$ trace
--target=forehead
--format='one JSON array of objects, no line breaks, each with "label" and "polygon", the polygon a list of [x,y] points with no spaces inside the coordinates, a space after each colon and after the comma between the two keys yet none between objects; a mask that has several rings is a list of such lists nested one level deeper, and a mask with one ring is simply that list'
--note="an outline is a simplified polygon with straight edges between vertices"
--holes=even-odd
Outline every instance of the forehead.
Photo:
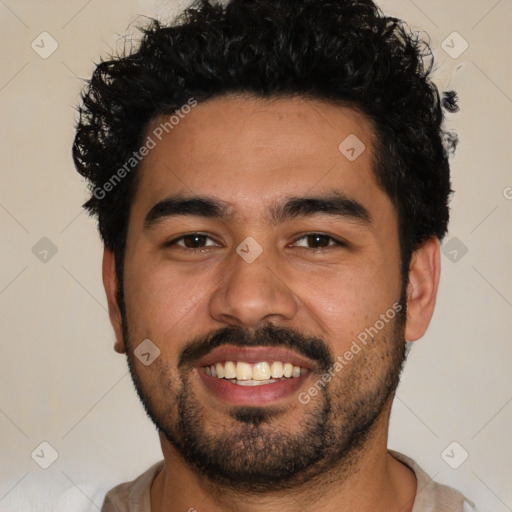
[{"label": "forehead", "polygon": [[326,102],[298,97],[265,99],[256,97],[231,95],[213,99],[182,111],[169,122],[170,116],[162,115],[155,118],[147,128],[146,136],[152,139],[154,146],[144,158],[140,170],[141,174],[134,207],[142,203],[148,208],[167,196],[178,194],[214,196],[232,205],[240,214],[254,216],[273,205],[283,196],[317,195],[326,190],[337,190],[345,196],[357,196],[360,201],[370,203],[375,200],[375,194],[383,195],[376,182],[372,169],[374,131],[370,120],[356,110]]}]

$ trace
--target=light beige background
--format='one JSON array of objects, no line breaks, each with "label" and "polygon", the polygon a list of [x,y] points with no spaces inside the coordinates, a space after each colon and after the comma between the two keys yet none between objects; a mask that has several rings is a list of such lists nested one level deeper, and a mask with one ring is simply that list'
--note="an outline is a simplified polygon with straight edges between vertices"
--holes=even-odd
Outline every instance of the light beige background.
[{"label": "light beige background", "polygon": [[[164,17],[180,8],[180,3],[157,0],[73,1],[0,0],[2,47],[0,75],[1,156],[0,217],[2,253],[0,272],[1,347],[0,370],[0,511],[54,511],[99,510],[105,490],[120,482],[132,479],[161,457],[157,436],[134,391],[123,356],[113,353],[113,336],[108,319],[100,272],[102,248],[93,221],[80,211],[86,196],[85,185],[74,170],[70,154],[79,91],[100,57],[116,47],[119,34],[137,33],[131,23],[138,14]],[[380,3],[385,11],[405,19],[413,28],[428,32],[438,61],[437,82],[443,89],[448,85],[459,92],[462,111],[449,117],[450,126],[458,130],[461,141],[453,165],[454,196],[450,232],[446,240],[457,237],[469,250],[456,264],[443,255],[442,281],[436,314],[427,335],[412,348],[392,414],[389,447],[413,456],[435,480],[457,487],[480,505],[482,511],[512,511],[512,337],[512,241],[510,225],[512,216],[512,97],[511,43],[512,7],[511,0],[385,0]],[[59,453],[49,470],[40,468],[30,455],[45,440]],[[458,469],[451,469],[440,454],[455,440],[470,456]],[[45,60],[30,47],[44,30],[58,42],[58,49]],[[44,236],[57,247],[57,253],[43,263],[31,249]],[[455,51],[462,46],[450,34],[456,30],[470,46],[455,60],[441,48],[445,38]]]}]

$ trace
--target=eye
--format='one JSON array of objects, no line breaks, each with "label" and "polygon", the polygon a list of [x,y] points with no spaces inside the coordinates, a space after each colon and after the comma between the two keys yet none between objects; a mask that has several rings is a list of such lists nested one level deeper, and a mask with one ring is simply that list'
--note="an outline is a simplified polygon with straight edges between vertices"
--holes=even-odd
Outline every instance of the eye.
[{"label": "eye", "polygon": [[[183,235],[170,241],[165,244],[165,247],[179,246],[185,249],[198,250],[204,249],[210,247],[215,247],[219,245],[207,234],[199,233],[188,233],[190,234]],[[339,241],[328,235],[321,233],[310,233],[301,237],[295,242],[295,246],[320,250],[335,246],[346,246],[343,242]],[[214,243],[207,244],[208,239],[209,240]],[[298,242],[303,241],[302,244]]]},{"label": "eye", "polygon": [[[317,247],[311,247],[314,249],[323,249],[334,246],[344,246],[345,244],[335,239],[328,235],[320,233],[309,233],[298,239],[295,244],[300,247],[304,247],[308,248],[308,244],[314,245]],[[304,240],[306,244],[297,244],[299,240]]]},{"label": "eye", "polygon": [[216,246],[219,244],[203,245],[208,240],[212,240],[208,235],[200,233],[190,233],[177,238],[170,241],[165,244],[166,247],[177,246],[183,247],[187,249],[198,250],[208,247],[212,246]]}]

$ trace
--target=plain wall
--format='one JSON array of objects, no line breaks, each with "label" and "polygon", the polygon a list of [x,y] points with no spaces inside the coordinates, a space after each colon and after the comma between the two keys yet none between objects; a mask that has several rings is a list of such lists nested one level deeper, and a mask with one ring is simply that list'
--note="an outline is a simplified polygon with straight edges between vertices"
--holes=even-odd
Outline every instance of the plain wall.
[{"label": "plain wall", "polygon": [[[137,33],[132,22],[138,14],[165,17],[186,4],[153,0],[69,1],[4,0],[0,4],[3,47],[0,74],[1,157],[0,216],[2,255],[0,270],[1,351],[0,366],[0,511],[98,510],[106,491],[117,483],[133,479],[162,457],[157,435],[138,400],[123,357],[115,353],[101,277],[102,247],[93,220],[80,210],[87,196],[85,184],[74,170],[70,153],[80,89],[100,58],[116,48],[119,34]],[[512,239],[511,235],[512,207],[512,71],[510,63],[512,4],[505,0],[387,0],[380,3],[385,12],[404,18],[413,29],[428,32],[437,60],[436,81],[441,88],[456,88],[462,112],[449,116],[449,126],[459,131],[460,143],[452,165],[454,193],[451,224],[442,261],[442,276],[435,316],[425,337],[413,344],[391,416],[389,447],[413,457],[435,480],[456,487],[479,504],[482,512],[512,511],[512,380],[510,368],[512,359]],[[46,470],[38,466],[30,454],[45,440],[58,452],[58,459]],[[440,454],[455,440],[470,456],[458,469],[451,469]],[[30,47],[33,40],[48,51],[51,41],[40,33],[47,32],[58,42],[58,49],[45,60]],[[470,46],[455,59],[441,45],[446,39],[452,53],[463,48],[456,30]],[[46,263],[39,260],[44,249],[49,250]],[[51,257],[51,245],[43,237],[48,238],[58,251]]]}]

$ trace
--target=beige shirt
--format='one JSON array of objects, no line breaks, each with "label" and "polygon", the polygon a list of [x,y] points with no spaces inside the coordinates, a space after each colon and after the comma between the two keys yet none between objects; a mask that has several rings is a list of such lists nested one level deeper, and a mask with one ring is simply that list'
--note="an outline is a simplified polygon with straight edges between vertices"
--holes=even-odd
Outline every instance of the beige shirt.
[{"label": "beige shirt", "polygon": [[[390,454],[413,470],[417,479],[417,491],[412,512],[477,512],[472,502],[466,498],[458,491],[452,488],[435,482],[418,466],[416,462],[402,454],[389,450]],[[107,493],[102,507],[101,512],[151,512],[150,497],[150,490],[153,480],[164,465],[163,460],[152,466],[145,472],[133,481],[117,485]]]}]

